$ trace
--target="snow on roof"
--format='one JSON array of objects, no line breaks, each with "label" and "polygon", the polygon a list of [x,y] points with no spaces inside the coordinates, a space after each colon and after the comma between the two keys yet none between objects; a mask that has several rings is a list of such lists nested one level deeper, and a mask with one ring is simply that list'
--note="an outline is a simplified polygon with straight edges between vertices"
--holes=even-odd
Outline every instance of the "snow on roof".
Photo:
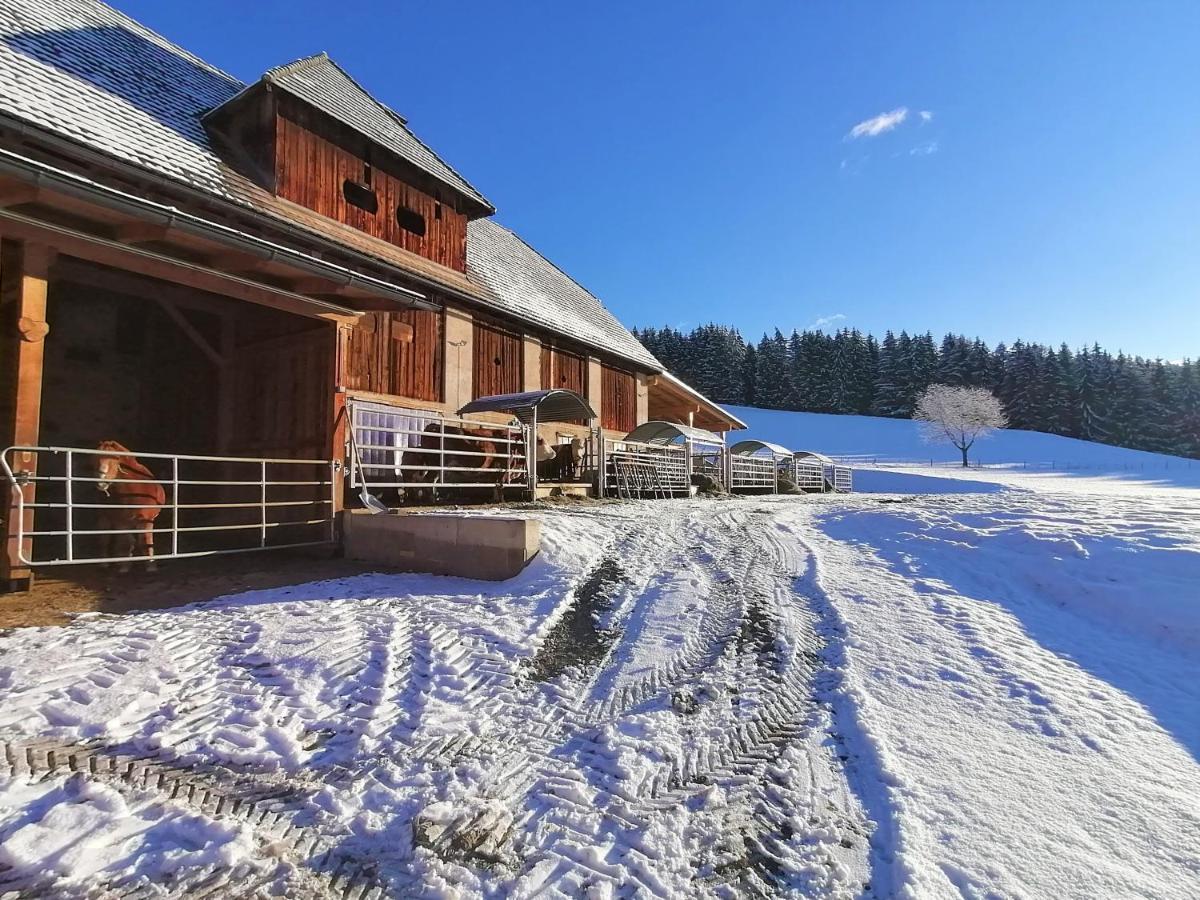
[{"label": "snow on roof", "polygon": [[663,367],[595,297],[513,232],[489,219],[477,219],[468,224],[467,277],[488,291],[493,305],[513,315],[576,339],[591,347],[605,350],[657,373]]},{"label": "snow on roof", "polygon": [[461,416],[472,413],[485,412],[507,412],[515,416],[523,423],[528,424],[534,420],[534,410],[540,422],[567,422],[579,419],[594,419],[597,415],[585,398],[573,391],[555,388],[483,397],[473,400],[458,410],[457,414]]},{"label": "snow on roof", "polygon": [[827,463],[831,464],[834,462],[830,457],[815,451],[808,451],[802,450],[793,452],[793,457],[800,459],[813,459],[823,463]]},{"label": "snow on roof", "polygon": [[[656,372],[662,367],[595,297],[509,231],[487,220],[474,220],[468,230],[468,278],[365,234],[280,201],[225,165],[211,145],[201,117],[243,91],[247,86],[98,0],[3,0],[0,13],[0,114],[26,122],[143,170],[338,241],[349,248],[461,289],[472,290],[497,309]],[[383,131],[427,165],[435,167],[436,156],[406,131],[403,119],[372,99],[327,58],[313,57],[267,73],[284,89],[319,98],[340,119],[363,113],[369,118],[355,127]],[[350,95],[335,103],[331,95],[342,77]],[[442,162],[448,177],[462,178]]]},{"label": "snow on roof", "polygon": [[729,419],[736,429],[743,429],[747,427],[746,423],[734,415],[725,407],[720,405],[709,399],[696,389],[665,369],[661,375],[676,387],[706,405],[718,411]]},{"label": "snow on roof", "polygon": [[717,446],[724,446],[724,440],[717,434],[695,427],[664,421],[655,420],[641,424],[625,436],[627,440],[649,443],[669,444],[680,438],[689,439],[696,443]]},{"label": "snow on roof", "polygon": [[777,444],[754,439],[748,439],[737,442],[729,448],[729,452],[740,455],[772,455],[778,458],[792,457],[792,451],[787,448]]}]

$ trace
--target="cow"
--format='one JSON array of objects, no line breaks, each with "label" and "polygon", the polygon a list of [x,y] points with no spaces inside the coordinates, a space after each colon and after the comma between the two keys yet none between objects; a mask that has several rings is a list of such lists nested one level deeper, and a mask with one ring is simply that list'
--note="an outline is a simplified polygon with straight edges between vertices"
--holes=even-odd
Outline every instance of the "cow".
[{"label": "cow", "polygon": [[502,500],[503,486],[524,477],[525,445],[519,433],[508,429],[444,424],[433,421],[418,437],[415,444],[403,452],[401,461],[406,481],[430,485],[411,489],[405,493],[405,500],[411,502],[431,502],[436,497],[479,497],[477,490],[468,488],[454,490],[454,484],[485,484],[493,486],[493,499]]},{"label": "cow", "polygon": [[578,480],[582,467],[584,455],[584,448],[583,441],[577,437],[573,437],[569,442],[557,445],[554,449],[554,456],[546,465],[546,479],[550,481],[571,482]]}]

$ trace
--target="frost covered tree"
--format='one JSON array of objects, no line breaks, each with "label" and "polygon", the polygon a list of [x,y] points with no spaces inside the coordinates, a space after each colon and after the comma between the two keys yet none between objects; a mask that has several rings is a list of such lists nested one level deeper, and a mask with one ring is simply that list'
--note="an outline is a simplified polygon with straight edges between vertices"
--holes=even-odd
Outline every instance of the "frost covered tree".
[{"label": "frost covered tree", "polygon": [[923,392],[917,400],[914,417],[922,422],[922,434],[929,443],[949,442],[961,451],[964,468],[969,466],[968,454],[975,442],[997,428],[1005,427],[1006,419],[1000,400],[987,389],[958,387],[946,385],[933,385]]}]

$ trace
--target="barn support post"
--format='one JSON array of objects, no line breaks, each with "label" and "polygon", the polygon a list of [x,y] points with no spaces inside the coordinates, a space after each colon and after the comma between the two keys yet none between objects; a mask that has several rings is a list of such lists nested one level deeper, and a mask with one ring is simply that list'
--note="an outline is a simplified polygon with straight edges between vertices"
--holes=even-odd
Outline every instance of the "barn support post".
[{"label": "barn support post", "polygon": [[527,425],[526,444],[526,457],[527,477],[530,494],[530,501],[537,500],[537,450],[538,422],[537,407],[533,406],[531,412],[531,422]]},{"label": "barn support post", "polygon": [[[3,426],[4,446],[36,446],[39,438],[45,338],[50,328],[46,322],[49,274],[55,252],[46,245],[28,242],[0,242],[0,307],[3,311],[6,372],[3,377],[10,393],[4,402],[5,418]],[[26,505],[23,515],[18,512],[16,491],[6,486],[6,549],[0,561],[0,586],[10,590],[28,588],[32,583],[32,571],[21,562],[22,550],[28,559],[32,549],[32,539],[19,540],[20,531],[33,531],[34,510],[28,504],[34,503],[34,483],[20,487]],[[24,451],[11,461],[14,467],[35,476],[37,463],[36,454]]]},{"label": "barn support post", "polygon": [[596,452],[596,475],[597,479],[596,494],[598,498],[605,498],[606,489],[607,455],[605,437],[602,429],[593,418],[592,423]]}]

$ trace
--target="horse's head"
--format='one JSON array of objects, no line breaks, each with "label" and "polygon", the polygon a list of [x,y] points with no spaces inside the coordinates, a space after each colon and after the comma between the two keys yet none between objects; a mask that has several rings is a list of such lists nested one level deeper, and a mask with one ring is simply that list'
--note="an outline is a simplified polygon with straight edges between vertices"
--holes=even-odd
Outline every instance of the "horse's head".
[{"label": "horse's head", "polygon": [[100,442],[97,449],[102,452],[95,457],[96,463],[97,488],[107,496],[112,482],[120,477],[120,470],[124,460],[130,458],[131,454],[129,450],[118,442],[109,440]]}]

